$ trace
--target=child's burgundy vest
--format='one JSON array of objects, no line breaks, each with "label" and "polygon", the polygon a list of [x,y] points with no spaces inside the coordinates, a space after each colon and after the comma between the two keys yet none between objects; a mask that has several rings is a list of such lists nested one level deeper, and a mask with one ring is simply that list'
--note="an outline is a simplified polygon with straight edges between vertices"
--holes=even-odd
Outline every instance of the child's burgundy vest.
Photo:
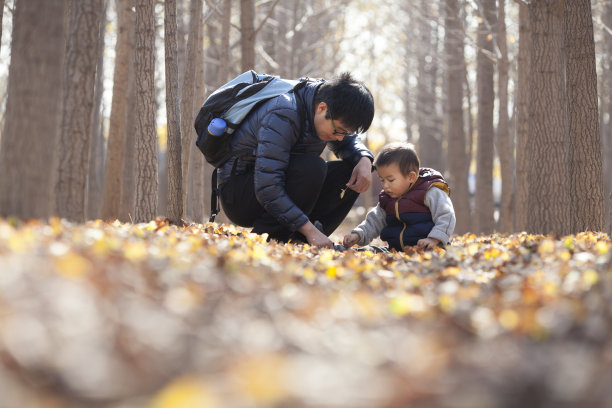
[{"label": "child's burgundy vest", "polygon": [[424,203],[425,196],[430,187],[434,185],[449,193],[448,185],[440,173],[434,169],[426,168],[421,168],[416,182],[409,192],[396,199],[392,198],[383,191],[379,194],[379,203],[385,212],[387,225],[381,230],[380,238],[388,243],[390,247],[399,251],[403,251],[405,246],[412,246],[417,244],[418,240],[426,238],[434,225],[429,208]]}]

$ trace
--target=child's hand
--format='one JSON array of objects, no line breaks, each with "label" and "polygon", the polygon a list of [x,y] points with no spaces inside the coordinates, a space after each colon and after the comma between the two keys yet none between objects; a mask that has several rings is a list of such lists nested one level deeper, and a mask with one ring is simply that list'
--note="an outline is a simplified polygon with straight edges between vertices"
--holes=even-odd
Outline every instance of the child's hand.
[{"label": "child's hand", "polygon": [[360,236],[356,233],[352,232],[349,234],[345,235],[344,239],[343,240],[343,245],[347,248],[348,248],[358,243],[360,239]]},{"label": "child's hand", "polygon": [[417,246],[420,248],[427,249],[433,249],[437,246],[439,245],[440,241],[434,238],[428,238],[421,239],[417,242]]}]

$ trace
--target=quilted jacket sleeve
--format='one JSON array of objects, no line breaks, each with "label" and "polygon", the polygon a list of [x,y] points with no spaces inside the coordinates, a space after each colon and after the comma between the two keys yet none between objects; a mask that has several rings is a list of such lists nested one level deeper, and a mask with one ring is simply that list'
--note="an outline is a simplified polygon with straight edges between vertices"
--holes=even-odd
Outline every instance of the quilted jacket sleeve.
[{"label": "quilted jacket sleeve", "polygon": [[262,118],[260,126],[257,131],[257,145],[254,174],[254,184],[256,197],[266,211],[276,217],[279,222],[292,230],[296,230],[307,222],[308,218],[293,202],[287,194],[285,187],[285,176],[289,162],[291,150],[298,138],[300,116],[294,107],[283,105],[283,98],[277,98],[277,107],[271,106]]}]

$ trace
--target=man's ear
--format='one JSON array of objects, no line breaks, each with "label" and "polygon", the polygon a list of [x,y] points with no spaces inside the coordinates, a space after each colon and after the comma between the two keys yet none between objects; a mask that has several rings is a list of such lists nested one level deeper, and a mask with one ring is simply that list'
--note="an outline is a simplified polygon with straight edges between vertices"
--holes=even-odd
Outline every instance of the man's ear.
[{"label": "man's ear", "polygon": [[408,177],[410,183],[415,183],[417,181],[418,177],[417,173],[414,171],[410,171]]},{"label": "man's ear", "polygon": [[321,114],[319,113],[324,113],[327,109],[327,104],[324,102],[319,102],[315,110],[315,112]]}]

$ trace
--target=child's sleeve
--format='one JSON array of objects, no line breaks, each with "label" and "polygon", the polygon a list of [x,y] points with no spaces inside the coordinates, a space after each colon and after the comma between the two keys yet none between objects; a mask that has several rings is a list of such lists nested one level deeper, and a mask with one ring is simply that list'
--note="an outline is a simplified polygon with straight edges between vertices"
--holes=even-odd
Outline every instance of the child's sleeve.
[{"label": "child's sleeve", "polygon": [[444,246],[450,241],[450,237],[454,230],[456,222],[455,214],[452,202],[446,192],[436,187],[432,187],[426,192],[424,203],[430,210],[434,224],[434,226],[428,235],[429,238],[434,238],[440,241]]},{"label": "child's sleeve", "polygon": [[386,225],[386,216],[384,211],[378,203],[375,208],[374,206],[367,214],[365,220],[352,230],[351,232],[356,233],[360,236],[360,240],[357,244],[361,246],[368,245],[373,239],[377,238],[382,230]]}]

